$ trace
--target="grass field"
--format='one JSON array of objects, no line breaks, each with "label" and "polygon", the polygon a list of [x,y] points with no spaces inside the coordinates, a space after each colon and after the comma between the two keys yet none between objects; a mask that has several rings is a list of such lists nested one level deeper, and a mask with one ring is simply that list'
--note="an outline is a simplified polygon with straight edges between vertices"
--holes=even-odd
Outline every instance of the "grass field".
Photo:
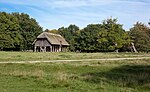
[{"label": "grass field", "polygon": [[80,59],[94,59],[109,58],[120,58],[124,57],[122,58],[135,57],[139,57],[150,56],[150,54],[144,53],[133,53],[135,54],[131,53],[68,53],[70,52],[66,53],[48,53],[50,52],[42,53],[26,52],[0,52],[0,62],[7,61],[34,61],[38,60],[42,61],[47,60],[72,60],[77,59],[75,60]]},{"label": "grass field", "polygon": [[[0,92],[150,92],[150,59],[145,59],[141,60],[137,60],[105,61],[94,61],[70,62],[66,62],[44,63],[38,63],[32,64],[28,63],[22,64],[16,64],[10,63],[4,64],[0,64]],[[119,57],[117,58],[124,57],[138,57],[149,56],[149,54],[141,53],[118,53],[120,54],[114,53],[42,53],[20,52],[0,52],[0,60],[1,62],[6,61],[26,61],[30,60],[32,61],[37,60],[68,59],[79,59],[94,58],[92,59],[99,58],[114,58]]]}]

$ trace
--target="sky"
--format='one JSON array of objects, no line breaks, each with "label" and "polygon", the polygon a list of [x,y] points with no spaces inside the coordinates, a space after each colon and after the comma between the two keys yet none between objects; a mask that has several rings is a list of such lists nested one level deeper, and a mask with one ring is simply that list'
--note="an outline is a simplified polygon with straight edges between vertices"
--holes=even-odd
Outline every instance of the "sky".
[{"label": "sky", "polygon": [[116,18],[118,19],[118,23],[123,24],[123,29],[128,30],[138,21],[147,24],[150,18],[150,0],[0,0],[0,12],[6,12],[10,13],[14,12],[25,13],[29,14],[32,18],[36,19],[39,24],[44,28],[42,29],[57,29],[64,26],[65,27],[69,26],[70,24],[74,24],[80,27],[80,29],[81,29],[85,27],[89,24],[93,24],[102,23],[102,21],[108,18]]}]

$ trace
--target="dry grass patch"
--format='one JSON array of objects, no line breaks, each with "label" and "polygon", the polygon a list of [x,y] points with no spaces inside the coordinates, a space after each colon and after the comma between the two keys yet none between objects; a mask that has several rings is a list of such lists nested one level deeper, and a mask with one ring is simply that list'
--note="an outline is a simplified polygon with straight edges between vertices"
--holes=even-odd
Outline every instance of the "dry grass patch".
[{"label": "dry grass patch", "polygon": [[3,75],[10,76],[23,77],[30,77],[37,78],[41,78],[45,76],[45,74],[43,70],[40,70],[36,69],[38,70],[24,71],[20,70],[16,70],[8,72],[1,72],[0,74]]}]

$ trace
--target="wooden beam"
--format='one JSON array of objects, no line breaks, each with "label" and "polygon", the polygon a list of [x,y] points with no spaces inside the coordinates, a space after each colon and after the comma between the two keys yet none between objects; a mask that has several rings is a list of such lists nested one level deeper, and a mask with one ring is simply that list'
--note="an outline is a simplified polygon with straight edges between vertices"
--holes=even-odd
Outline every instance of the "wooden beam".
[{"label": "wooden beam", "polygon": [[34,52],[36,52],[36,48],[38,47],[34,46]]}]

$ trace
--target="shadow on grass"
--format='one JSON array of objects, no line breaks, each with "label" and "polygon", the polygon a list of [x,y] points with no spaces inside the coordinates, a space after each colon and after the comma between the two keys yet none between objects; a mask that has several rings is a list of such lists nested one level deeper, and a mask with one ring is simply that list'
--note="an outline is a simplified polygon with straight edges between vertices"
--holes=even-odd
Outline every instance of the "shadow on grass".
[{"label": "shadow on grass", "polygon": [[105,72],[94,72],[81,75],[84,76],[85,79],[84,80],[88,82],[95,83],[100,83],[104,81],[108,83],[114,83],[120,85],[118,86],[131,87],[137,87],[150,88],[150,65],[122,65],[124,66],[114,68],[109,71]]}]

